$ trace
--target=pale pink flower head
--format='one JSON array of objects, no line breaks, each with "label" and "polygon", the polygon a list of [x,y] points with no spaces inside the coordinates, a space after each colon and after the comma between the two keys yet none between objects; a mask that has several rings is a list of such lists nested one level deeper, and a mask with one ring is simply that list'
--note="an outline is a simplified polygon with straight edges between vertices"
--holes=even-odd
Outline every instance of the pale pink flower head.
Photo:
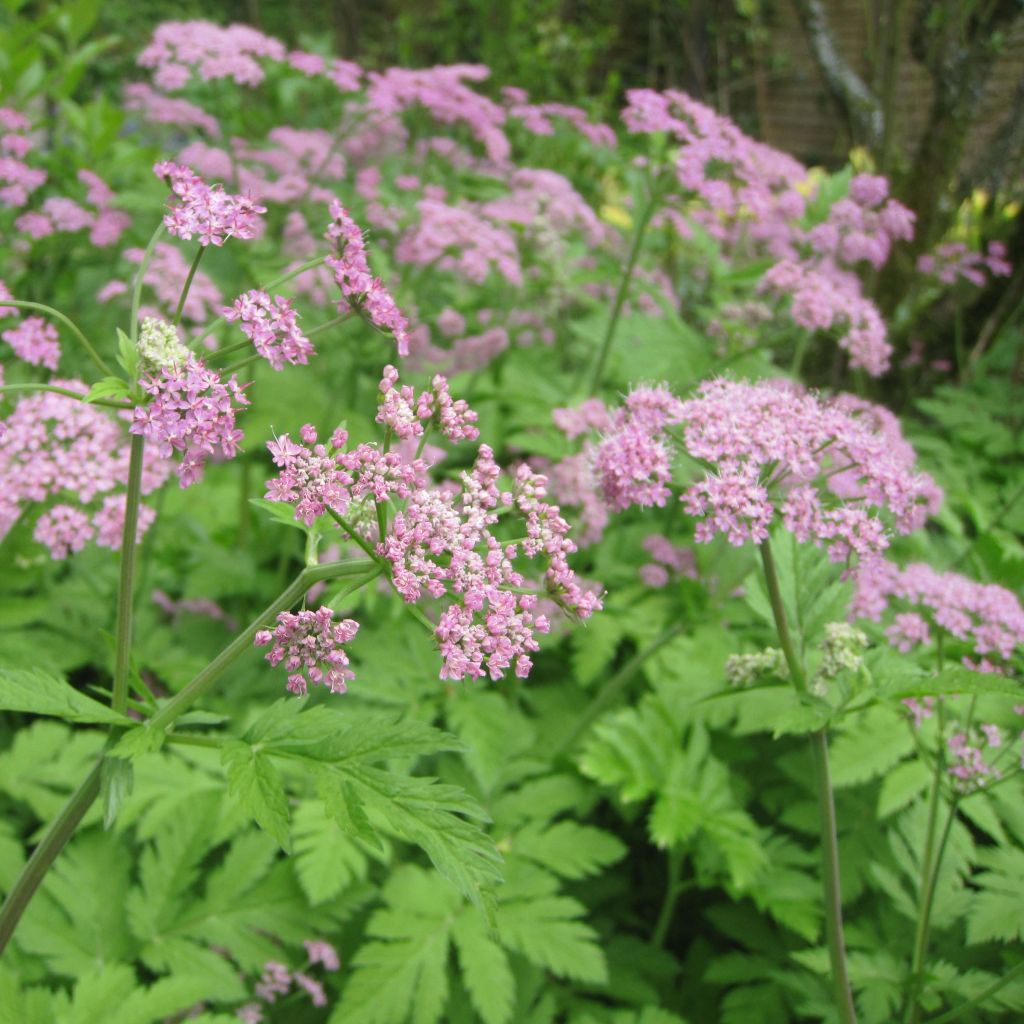
[{"label": "pale pink flower head", "polygon": [[[710,465],[707,475],[685,491],[682,500],[688,512],[700,518],[695,537],[704,543],[721,532],[734,544],[763,541],[776,518],[800,540],[826,546],[832,560],[842,561],[855,554],[862,558],[878,553],[888,545],[887,526],[905,534],[922,525],[922,511],[933,499],[934,482],[915,471],[904,450],[894,454],[886,437],[875,431],[869,421],[814,396],[764,383],[755,384],[719,379],[703,383],[683,408],[684,445],[689,455]],[[846,479],[839,495],[829,484],[829,477],[838,470]]]},{"label": "pale pink flower head", "polygon": [[281,371],[286,364],[304,366],[315,352],[313,345],[298,326],[298,316],[290,301],[280,296],[273,298],[263,290],[250,290],[237,298],[232,306],[221,311],[227,321],[238,321],[242,331],[252,342],[257,353],[269,362],[273,369]]},{"label": "pale pink flower head", "polygon": [[202,246],[222,246],[227,238],[254,239],[261,233],[263,227],[260,217],[267,210],[250,197],[228,194],[221,185],[209,185],[187,167],[166,161],[155,165],[154,172],[167,181],[178,201],[163,218],[169,234],[187,241],[196,236]]},{"label": "pale pink flower head", "polygon": [[288,674],[287,690],[299,696],[305,695],[309,684],[326,686],[332,693],[345,693],[348,684],[354,677],[344,645],[354,638],[359,628],[358,622],[346,618],[335,623],[333,609],[322,605],[316,612],[307,609],[296,613],[280,612],[275,630],[260,630],[254,637],[254,646],[272,646],[265,658],[272,666],[283,664]]},{"label": "pale pink flower head", "polygon": [[57,330],[51,323],[38,316],[30,316],[21,321],[18,325],[3,332],[0,336],[12,349],[19,358],[32,365],[41,366],[53,371],[57,370],[61,352]]}]

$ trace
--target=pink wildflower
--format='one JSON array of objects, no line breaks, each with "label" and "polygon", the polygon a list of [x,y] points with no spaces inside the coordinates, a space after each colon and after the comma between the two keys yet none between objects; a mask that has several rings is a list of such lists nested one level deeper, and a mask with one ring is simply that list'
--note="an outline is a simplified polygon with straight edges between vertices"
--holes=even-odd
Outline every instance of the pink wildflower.
[{"label": "pink wildflower", "polygon": [[274,630],[260,630],[254,637],[254,646],[272,646],[265,659],[274,667],[283,662],[288,675],[288,690],[300,696],[306,694],[308,684],[316,684],[328,687],[332,693],[345,693],[349,682],[355,675],[349,668],[349,660],[343,646],[354,638],[359,628],[359,624],[349,618],[334,623],[334,610],[322,605],[316,612],[304,610],[297,613],[281,612],[278,616],[278,624]]},{"label": "pink wildflower", "polygon": [[164,216],[164,222],[170,235],[188,240],[197,235],[201,246],[222,246],[227,238],[234,236],[243,239],[255,239],[263,227],[258,217],[267,210],[249,197],[229,194],[219,185],[209,186],[187,167],[167,161],[154,166],[154,172],[167,181],[179,202]]},{"label": "pink wildflower", "polygon": [[29,316],[16,326],[5,331],[0,336],[9,344],[17,356],[32,365],[41,365],[53,371],[57,369],[61,351],[56,328],[40,316]]},{"label": "pink wildflower", "polygon": [[176,471],[183,488],[200,480],[208,456],[217,455],[230,459],[237,451],[243,434],[235,425],[235,417],[239,407],[249,404],[234,374],[225,383],[198,358],[191,355],[183,366],[163,368],[159,374],[145,378],[142,384],[151,401],[135,408],[130,431],[154,443],[162,457],[167,458],[176,450],[183,454]]},{"label": "pink wildflower", "polygon": [[297,325],[298,315],[288,300],[280,296],[273,299],[264,290],[250,290],[237,298],[232,306],[222,311],[227,321],[239,320],[243,333],[250,339],[259,355],[266,359],[275,370],[283,370],[285,363],[304,366],[315,352],[312,344]]}]

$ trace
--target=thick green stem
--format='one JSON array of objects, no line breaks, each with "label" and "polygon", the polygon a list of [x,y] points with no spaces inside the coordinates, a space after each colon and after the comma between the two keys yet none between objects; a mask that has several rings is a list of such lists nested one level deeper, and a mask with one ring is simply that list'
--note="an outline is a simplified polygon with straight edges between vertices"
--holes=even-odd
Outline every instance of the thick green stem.
[{"label": "thick green stem", "polygon": [[556,748],[553,755],[557,758],[573,748],[575,744],[599,716],[604,709],[627,685],[644,662],[677,636],[681,634],[685,628],[683,623],[677,622],[664,631],[648,645],[637,652],[614,674],[605,683],[601,689],[577,720],[575,726]]},{"label": "thick green stem", "polygon": [[120,573],[117,606],[115,641],[116,645],[112,701],[112,710],[123,713],[127,706],[134,603],[134,579],[137,545],[137,536],[144,449],[144,438],[139,435],[131,435],[124,526],[122,536]]},{"label": "thick green stem", "polygon": [[[0,394],[11,392],[49,392],[61,395],[85,402],[87,398],[82,393],[54,385],[38,383],[20,383],[0,386]],[[86,404],[90,404],[123,410],[128,410],[134,408],[133,403],[101,399],[95,399]]]},{"label": "thick green stem", "polygon": [[[181,691],[159,710],[146,725],[153,729],[166,729],[206,692],[236,659],[249,650],[256,632],[275,618],[278,613],[292,606],[313,583],[345,576],[363,576],[369,581],[373,564],[361,559],[327,563],[306,569],[233,641]],[[0,954],[8,943],[21,916],[51,865],[69,840],[88,809],[99,794],[102,764],[102,757],[74,792],[37,847],[0,908]]]},{"label": "thick green stem", "polygon": [[102,757],[74,792],[59,815],[51,824],[47,832],[34,851],[0,908],[0,956],[6,947],[24,911],[55,859],[71,837],[83,817],[99,793]]},{"label": "thick green stem", "polygon": [[641,212],[636,228],[630,252],[614,301],[608,324],[595,362],[590,376],[588,394],[596,394],[602,380],[606,364],[614,339],[624,303],[628,293],[646,230],[657,204],[654,191]]},{"label": "thick green stem", "polygon": [[184,306],[200,262],[206,250],[206,246],[200,245],[191,265],[186,279],[183,286],[173,318],[173,323],[176,327],[180,322],[182,317]]},{"label": "thick green stem", "polygon": [[[840,867],[836,815],[829,767],[827,734],[824,729],[811,735],[812,752],[818,798],[822,848],[826,927],[837,1015],[841,1024],[856,1024],[856,1013],[847,969],[840,885]],[[766,539],[760,545],[767,588],[779,639],[793,683],[799,694],[807,693],[806,676],[792,639],[786,615],[770,541]]]},{"label": "thick green stem", "polygon": [[62,322],[76,337],[100,370],[107,376],[114,376],[114,371],[102,358],[78,326],[60,311],[50,306],[32,301],[4,298],[2,304],[13,307],[40,311]]}]

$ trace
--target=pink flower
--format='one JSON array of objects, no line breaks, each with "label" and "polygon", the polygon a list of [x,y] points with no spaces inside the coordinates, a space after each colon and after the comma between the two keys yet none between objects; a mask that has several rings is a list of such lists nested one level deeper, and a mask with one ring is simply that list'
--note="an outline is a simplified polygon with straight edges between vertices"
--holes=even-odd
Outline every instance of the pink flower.
[{"label": "pink flower", "polygon": [[56,328],[40,316],[29,316],[15,327],[3,332],[0,336],[9,344],[17,356],[32,365],[41,365],[53,371],[57,369],[61,351]]},{"label": "pink flower", "polygon": [[278,624],[272,633],[267,630],[259,631],[254,638],[254,646],[272,646],[265,659],[273,666],[283,663],[288,675],[288,690],[300,696],[306,694],[308,683],[327,686],[332,693],[345,693],[349,682],[355,675],[349,668],[349,660],[343,646],[354,638],[359,628],[359,624],[349,618],[334,623],[334,610],[322,605],[317,611],[303,610],[298,613],[282,612],[278,615]]},{"label": "pink flower", "polygon": [[297,326],[298,315],[288,300],[280,296],[273,299],[265,291],[251,290],[238,297],[231,308],[223,310],[224,318],[229,321],[239,320],[243,333],[252,341],[256,350],[276,370],[283,370],[285,363],[304,366],[315,352],[313,345]]},{"label": "pink flower", "polygon": [[159,374],[146,377],[141,384],[151,400],[135,408],[130,431],[154,443],[162,457],[168,458],[175,450],[183,454],[176,471],[183,489],[200,479],[207,459],[214,454],[230,459],[237,451],[243,433],[234,425],[237,409],[249,403],[234,374],[225,384],[197,358],[191,355],[184,366],[163,368]]},{"label": "pink flower", "polygon": [[93,530],[86,515],[81,509],[64,504],[57,504],[38,518],[33,535],[34,539],[47,546],[53,559],[57,560],[67,558],[70,553],[80,551],[93,536]]},{"label": "pink flower", "polygon": [[179,201],[164,217],[164,222],[170,235],[188,240],[197,235],[201,246],[222,246],[227,238],[234,236],[243,239],[255,239],[263,228],[259,218],[267,209],[248,197],[229,194],[219,185],[209,186],[187,167],[167,161],[154,166],[154,173],[166,180]]},{"label": "pink flower", "polygon": [[338,971],[340,964],[338,954],[334,946],[324,940],[305,940],[304,945],[311,965],[322,964],[325,970],[331,972]]}]

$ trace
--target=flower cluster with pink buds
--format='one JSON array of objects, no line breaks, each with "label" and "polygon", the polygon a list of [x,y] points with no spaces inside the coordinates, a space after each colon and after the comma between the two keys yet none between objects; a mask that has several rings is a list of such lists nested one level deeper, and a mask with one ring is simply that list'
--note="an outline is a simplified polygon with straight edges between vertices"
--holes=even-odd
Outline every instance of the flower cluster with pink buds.
[{"label": "flower cluster with pink buds", "polygon": [[436,421],[443,435],[451,441],[474,440],[480,435],[476,426],[477,414],[464,399],[452,399],[446,378],[438,373],[432,380],[432,391],[417,392],[409,385],[398,386],[399,374],[395,367],[388,365],[384,370],[379,389],[382,396],[375,421],[385,426],[398,438],[403,440],[422,436],[425,431],[424,424]]},{"label": "flower cluster with pink buds", "polygon": [[237,453],[242,434],[235,424],[237,410],[250,403],[234,374],[225,382],[198,358],[191,356],[181,365],[172,365],[144,378],[140,383],[151,399],[144,405],[136,406],[130,430],[153,443],[162,457],[168,458],[176,451],[183,455],[176,469],[182,488],[187,487],[201,479],[208,457],[215,456],[229,459]]},{"label": "flower cluster with pink buds", "polygon": [[683,403],[664,387],[642,387],[633,390],[626,398],[623,405],[612,418],[611,425],[594,453],[594,469],[604,501],[613,510],[621,512],[632,505],[649,506],[664,506],[670,494],[668,484],[671,479],[671,446],[665,429],[682,421]]},{"label": "flower cluster with pink buds", "polygon": [[337,255],[327,257],[324,262],[332,270],[343,297],[339,305],[339,312],[345,312],[354,309],[364,315],[375,326],[393,334],[399,355],[409,355],[408,321],[381,280],[373,276],[370,270],[362,231],[337,199],[332,199],[329,205],[332,221],[325,236],[334,245]]},{"label": "flower cluster with pink buds", "polygon": [[[764,541],[777,514],[798,540],[826,546],[833,561],[876,554],[889,545],[883,511],[900,534],[920,528],[935,504],[937,489],[932,478],[915,470],[905,451],[894,450],[868,419],[790,387],[718,379],[703,383],[683,407],[684,445],[689,455],[710,465],[709,472],[681,496],[686,511],[699,518],[695,539],[705,543],[721,532],[735,545]],[[829,487],[832,472],[843,475],[842,488]]]},{"label": "flower cluster with pink buds", "polygon": [[339,954],[330,943],[320,940],[305,940],[304,945],[309,959],[303,970],[292,970],[285,964],[278,961],[267,961],[264,965],[260,978],[253,990],[259,1001],[252,1001],[239,1008],[236,1015],[245,1024],[262,1024],[267,1019],[264,1015],[265,1004],[274,1004],[280,996],[288,995],[294,988],[305,991],[314,1007],[327,1006],[327,997],[323,984],[309,974],[310,968],[321,965],[326,972],[336,972],[340,966]]},{"label": "flower cluster with pink buds", "polygon": [[256,238],[262,229],[261,215],[266,212],[265,208],[249,197],[227,193],[221,185],[209,185],[189,168],[169,161],[155,164],[154,173],[167,181],[178,201],[164,217],[165,226],[171,235],[188,241],[197,236],[201,246],[222,246],[230,236],[246,240]]},{"label": "flower cluster with pink buds", "polygon": [[3,332],[1,336],[19,358],[32,365],[42,366],[53,371],[57,369],[61,352],[56,328],[40,316],[30,316],[21,321],[18,325]]},{"label": "flower cluster with pink buds", "polygon": [[258,631],[254,637],[254,646],[271,646],[265,658],[273,667],[283,663],[288,675],[287,689],[298,696],[306,695],[309,684],[326,686],[332,693],[344,693],[354,674],[349,667],[349,660],[343,646],[354,638],[359,628],[358,622],[346,618],[335,623],[333,609],[322,605],[317,611],[303,610],[297,613],[281,612],[277,618],[277,624],[273,631],[266,629]]},{"label": "flower cluster with pink buds", "polygon": [[[6,420],[0,421],[0,540],[12,529],[26,506],[57,498],[57,503],[42,512],[35,524],[33,538],[46,546],[54,559],[63,559],[92,541],[116,551],[122,545],[128,461],[125,430],[111,416],[95,406],[55,393],[46,392],[23,397]],[[154,452],[145,452],[141,492],[146,495],[160,486],[168,477],[171,467]],[[141,536],[156,517],[153,509],[141,505],[137,536]],[[88,389],[76,380],[53,382],[83,396]]]},{"label": "flower cluster with pink buds", "polygon": [[273,369],[282,371],[286,363],[292,365],[305,365],[315,352],[313,345],[298,327],[298,316],[290,301],[280,296],[273,298],[265,291],[253,289],[236,298],[232,306],[223,310],[223,317],[230,322],[238,321],[242,331],[252,342],[257,353],[269,362]]},{"label": "flower cluster with pink buds", "polygon": [[666,587],[673,578],[699,579],[694,551],[689,547],[675,544],[665,536],[658,534],[650,534],[643,542],[643,549],[651,556],[652,561],[640,567],[639,574],[642,581],[646,586],[657,588]]},{"label": "flower cluster with pink buds", "polygon": [[986,271],[993,277],[1009,277],[1014,269],[1007,258],[1006,244],[996,241],[989,242],[985,252],[971,251],[964,242],[953,241],[940,244],[930,253],[921,255],[917,262],[917,269],[920,273],[933,276],[942,284],[949,286],[962,279],[977,287],[984,287],[988,281]]},{"label": "flower cluster with pink buds", "polygon": [[28,202],[30,194],[45,183],[47,176],[44,171],[30,167],[23,159],[34,147],[29,135],[31,124],[24,115],[10,107],[0,107],[0,209],[7,207],[15,208],[23,206]]},{"label": "flower cluster with pink buds", "polygon": [[1009,661],[1024,644],[1024,611],[1018,598],[1009,590],[994,584],[983,584],[953,572],[939,572],[925,563],[912,563],[901,569],[890,561],[879,558],[863,562],[856,575],[856,588],[850,610],[851,616],[880,622],[888,611],[892,617],[885,634],[893,645],[904,652],[930,646],[941,632],[968,647],[962,661],[970,668],[985,672],[1004,672]]}]

